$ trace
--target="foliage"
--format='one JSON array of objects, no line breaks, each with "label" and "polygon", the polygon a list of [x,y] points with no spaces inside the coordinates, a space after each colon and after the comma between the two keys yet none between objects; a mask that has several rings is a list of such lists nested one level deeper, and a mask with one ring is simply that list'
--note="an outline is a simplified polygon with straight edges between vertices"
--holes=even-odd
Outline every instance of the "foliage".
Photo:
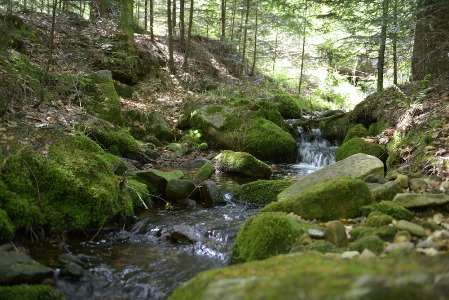
[{"label": "foliage", "polygon": [[4,300],[13,300],[17,299],[28,300],[33,300],[37,299],[44,300],[54,300],[65,299],[64,295],[60,292],[56,291],[53,287],[46,285],[32,285],[20,284],[22,285],[4,286],[0,286],[0,294]]}]

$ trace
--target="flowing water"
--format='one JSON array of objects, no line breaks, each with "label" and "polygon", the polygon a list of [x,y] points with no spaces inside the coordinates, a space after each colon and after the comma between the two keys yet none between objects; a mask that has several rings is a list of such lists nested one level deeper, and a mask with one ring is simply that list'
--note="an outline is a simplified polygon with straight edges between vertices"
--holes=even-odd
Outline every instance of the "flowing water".
[{"label": "flowing water", "polygon": [[[92,233],[90,237],[68,237],[62,242],[42,241],[40,245],[36,245],[31,248],[33,258],[51,267],[60,265],[56,260],[60,254],[71,253],[86,270],[80,280],[71,280],[61,274],[57,275],[56,282],[58,290],[63,291],[68,299],[165,299],[178,286],[203,270],[222,267],[228,265],[233,241],[242,223],[250,216],[257,213],[259,209],[246,206],[233,201],[230,191],[238,184],[244,183],[239,179],[222,174],[217,174],[212,178],[225,194],[227,205],[210,208],[194,207],[177,211],[169,211],[162,208],[152,208],[141,213],[137,220],[131,227],[99,234]],[[299,127],[299,145],[298,164],[278,165],[274,178],[300,178],[334,161],[333,156],[334,147],[322,137],[318,129],[307,132]],[[201,240],[194,244],[173,243],[167,238],[172,227],[180,224],[192,226],[201,236]]]}]

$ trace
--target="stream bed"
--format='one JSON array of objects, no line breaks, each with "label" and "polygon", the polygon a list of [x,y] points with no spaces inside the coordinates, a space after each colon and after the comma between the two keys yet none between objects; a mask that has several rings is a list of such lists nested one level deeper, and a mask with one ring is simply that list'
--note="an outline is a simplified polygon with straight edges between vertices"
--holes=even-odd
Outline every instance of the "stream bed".
[{"label": "stream bed", "polygon": [[[210,208],[192,207],[176,211],[167,210],[163,207],[153,207],[140,213],[133,224],[120,230],[104,230],[91,236],[71,237],[56,240],[46,239],[30,246],[31,257],[46,265],[57,269],[56,282],[56,289],[63,292],[68,299],[165,299],[177,287],[204,270],[223,267],[229,264],[233,241],[240,227],[245,220],[258,212],[260,208],[250,207],[234,200],[230,192],[237,185],[251,180],[217,173],[212,178],[218,185],[225,196],[227,205]],[[307,133],[298,128],[299,137],[298,146],[298,164],[282,164],[273,166],[273,178],[297,180],[328,164],[333,163],[333,149],[329,142],[323,139],[317,130]],[[198,233],[201,239],[193,244],[174,242],[169,239],[170,233],[174,225],[187,225]],[[61,259],[67,255],[85,269],[80,279],[69,279],[59,268]]]}]

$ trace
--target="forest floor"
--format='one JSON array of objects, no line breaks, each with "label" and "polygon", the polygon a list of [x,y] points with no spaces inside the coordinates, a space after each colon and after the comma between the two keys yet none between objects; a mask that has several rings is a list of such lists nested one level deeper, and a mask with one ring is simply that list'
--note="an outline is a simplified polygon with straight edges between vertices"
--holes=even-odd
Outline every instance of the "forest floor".
[{"label": "forest floor", "polygon": [[[137,52],[149,65],[148,72],[132,84],[133,90],[132,95],[119,98],[123,109],[137,109],[143,111],[156,111],[163,115],[178,137],[183,133],[176,127],[181,114],[207,103],[225,103],[233,95],[244,94],[255,100],[263,98],[265,90],[261,87],[271,79],[259,75],[242,79],[238,76],[238,53],[229,45],[205,38],[197,37],[193,40],[189,66],[185,70],[180,67],[183,61],[182,51],[179,41],[175,41],[175,64],[178,70],[175,75],[170,74],[166,65],[167,45],[165,37],[156,37],[154,44],[146,34],[135,34],[135,45]],[[358,108],[371,119],[384,119],[390,127],[377,137],[370,137],[373,142],[386,144],[397,132],[405,134],[413,128],[418,127],[422,132],[430,135],[432,142],[425,150],[438,158],[445,160],[449,158],[449,81],[435,80],[423,86],[418,83],[410,83],[386,89],[383,93],[376,93],[368,97]],[[100,20],[95,25],[72,14],[62,14],[56,19],[53,62],[50,70],[55,73],[82,76],[107,67],[110,60],[119,58],[121,49],[117,50],[116,44],[120,44],[120,36],[114,23],[107,20]],[[0,63],[0,73],[4,79],[0,84],[0,91],[11,98],[3,123],[0,127],[0,139],[4,142],[21,138],[13,135],[10,129],[16,127],[18,119],[37,128],[44,128],[57,123],[70,131],[76,121],[75,116],[83,112],[83,108],[77,100],[79,82],[68,81],[62,85],[49,85],[48,89],[58,96],[57,101],[45,102],[37,109],[32,106],[38,101],[38,92],[33,92],[31,78],[20,70],[14,75]],[[22,36],[18,48],[27,56],[27,64],[42,69],[48,62],[48,45],[51,20],[49,15],[36,13],[18,15],[25,27],[35,29],[37,34]],[[181,157],[168,151],[161,151],[160,164],[175,164],[196,157],[202,157],[208,154],[194,152],[186,157]],[[402,164],[406,166],[413,163],[413,153],[418,145],[410,144],[399,150],[403,156]],[[440,175],[449,177],[449,171],[443,170]],[[5,58],[0,52],[0,61]]]}]

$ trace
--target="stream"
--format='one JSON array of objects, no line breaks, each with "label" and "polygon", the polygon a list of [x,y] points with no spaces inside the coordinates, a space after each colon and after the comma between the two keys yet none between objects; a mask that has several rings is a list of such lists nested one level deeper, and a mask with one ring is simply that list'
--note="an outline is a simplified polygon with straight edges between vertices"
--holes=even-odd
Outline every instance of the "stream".
[{"label": "stream", "polygon": [[[131,226],[117,230],[104,231],[87,237],[67,237],[62,241],[43,240],[37,245],[32,245],[30,251],[33,258],[46,265],[55,268],[60,264],[57,260],[61,254],[71,254],[86,270],[78,280],[72,280],[57,272],[56,281],[56,289],[62,291],[68,299],[165,299],[177,287],[204,270],[228,266],[233,241],[242,223],[249,217],[257,213],[260,209],[244,205],[232,198],[231,192],[236,185],[248,182],[248,180],[223,174],[215,174],[211,179],[215,181],[225,195],[227,205],[210,208],[194,207],[176,211],[170,211],[163,208],[154,207],[142,212]],[[307,132],[298,127],[298,164],[282,164],[274,166],[273,178],[298,179],[334,161],[333,154],[335,147],[322,137],[318,129]],[[201,240],[193,244],[174,243],[167,238],[173,225],[190,225],[201,235]]]}]

